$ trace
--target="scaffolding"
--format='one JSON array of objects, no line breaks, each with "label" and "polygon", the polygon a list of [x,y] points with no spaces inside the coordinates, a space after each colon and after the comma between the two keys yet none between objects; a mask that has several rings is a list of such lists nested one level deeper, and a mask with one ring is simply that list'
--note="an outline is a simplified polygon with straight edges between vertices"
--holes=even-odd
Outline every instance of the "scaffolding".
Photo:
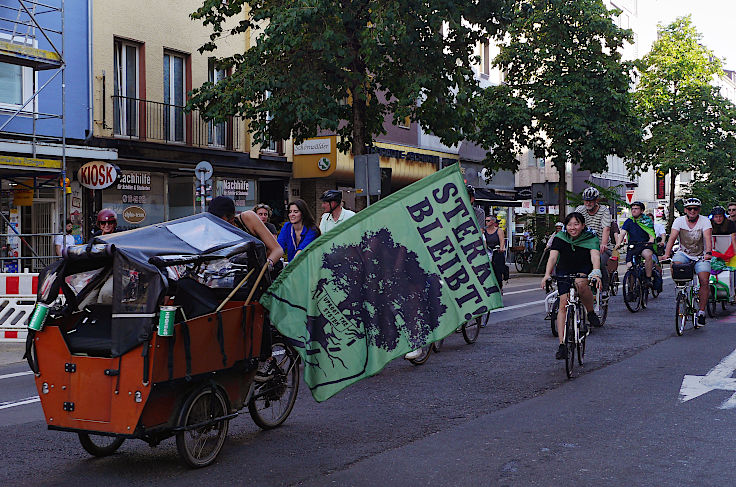
[{"label": "scaffolding", "polygon": [[[0,0],[0,62],[31,71],[31,93],[23,93],[21,105],[16,109],[4,112],[0,121],[0,142],[9,141],[29,146],[30,157],[0,154],[0,219],[8,228],[7,233],[0,233],[0,272],[16,272],[26,269],[37,271],[49,264],[55,258],[52,240],[55,235],[62,235],[62,246],[66,246],[65,233],[31,232],[17,232],[19,221],[10,221],[19,216],[10,211],[10,196],[15,200],[20,192],[32,191],[31,202],[36,195],[50,190],[61,191],[62,215],[67,219],[66,176],[66,76],[64,24],[65,20],[64,0],[46,0],[49,4],[32,0]],[[48,89],[58,77],[61,83],[61,106],[57,113],[39,112],[39,95]],[[59,119],[60,135],[38,134],[39,121]],[[39,158],[39,146],[60,148],[61,159]],[[29,118],[31,126],[30,130],[11,131],[14,121],[23,127]],[[58,218],[58,211],[50,211],[50,215],[42,215],[53,228],[53,221]],[[38,72],[48,72],[48,78],[38,87]],[[38,226],[38,221],[32,221],[32,227]]]}]

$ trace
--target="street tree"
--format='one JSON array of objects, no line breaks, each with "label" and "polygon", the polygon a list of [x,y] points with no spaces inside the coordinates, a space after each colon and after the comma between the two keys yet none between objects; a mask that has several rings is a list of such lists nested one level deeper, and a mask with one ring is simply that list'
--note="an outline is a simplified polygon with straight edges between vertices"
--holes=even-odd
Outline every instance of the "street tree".
[{"label": "street tree", "polygon": [[629,170],[635,174],[651,167],[670,175],[668,223],[666,228],[671,229],[674,218],[676,177],[683,172],[694,171],[702,175],[708,173],[708,169],[720,165],[733,168],[733,159],[728,159],[728,105],[711,85],[715,77],[722,74],[722,61],[701,43],[701,37],[693,24],[690,16],[678,18],[666,26],[658,25],[658,37],[649,53],[643,57],[639,63],[640,78],[635,93],[636,110],[642,119],[645,135],[635,158],[630,161]]},{"label": "street tree", "polygon": [[298,0],[206,0],[192,16],[213,29],[209,42],[202,46],[201,52],[213,51],[222,38],[243,33],[252,34],[256,41],[246,52],[215,60],[219,66],[232,71],[231,75],[216,83],[206,83],[194,91],[189,106],[199,108],[206,119],[223,120],[235,115],[247,119],[254,143],[292,138],[296,144],[327,130],[339,135],[338,148],[361,155],[376,135],[384,133],[385,116],[397,124],[408,117],[449,145],[462,139],[463,123],[468,120],[467,97],[479,89],[471,67],[477,61],[474,50],[477,43],[500,31],[510,11],[506,6],[512,0],[458,0],[451,2],[440,0]]},{"label": "street tree", "polygon": [[[566,188],[566,167],[568,163],[577,168],[597,173],[606,170],[608,155],[626,156],[641,136],[638,121],[634,113],[630,90],[632,65],[622,62],[621,52],[625,42],[631,42],[632,32],[618,27],[612,19],[620,10],[608,11],[601,0],[528,0],[519,4],[494,64],[504,72],[504,84],[487,88],[480,96],[473,98],[475,129],[470,136],[488,151],[485,165],[493,171],[504,169],[516,171],[521,154],[528,148],[537,157],[552,163],[559,173],[560,188]],[[563,189],[560,194],[561,213],[565,211],[567,198]]]}]

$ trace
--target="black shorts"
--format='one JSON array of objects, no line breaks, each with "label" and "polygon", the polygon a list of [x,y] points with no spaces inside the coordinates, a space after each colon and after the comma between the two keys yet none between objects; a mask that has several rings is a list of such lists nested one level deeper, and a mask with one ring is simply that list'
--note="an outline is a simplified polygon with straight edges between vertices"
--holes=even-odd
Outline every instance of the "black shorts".
[{"label": "black shorts", "polygon": [[633,248],[631,249],[627,249],[626,257],[625,262],[630,263],[636,255],[640,255],[642,251],[648,248],[651,249],[651,245],[647,242],[632,242]]},{"label": "black shorts", "polygon": [[[573,279],[557,279],[557,287],[559,295],[568,294],[570,291],[572,284]],[[588,270],[582,269],[578,271],[572,271],[563,273],[555,274],[558,275],[583,274],[588,275],[592,269]]]}]

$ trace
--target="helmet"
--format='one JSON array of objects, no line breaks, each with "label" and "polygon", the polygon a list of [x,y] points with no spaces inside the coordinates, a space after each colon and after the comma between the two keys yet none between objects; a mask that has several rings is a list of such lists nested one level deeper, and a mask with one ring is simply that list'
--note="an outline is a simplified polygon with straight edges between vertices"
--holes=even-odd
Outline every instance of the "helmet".
[{"label": "helmet", "polygon": [[558,222],[560,221],[556,222],[555,227],[564,227],[564,226],[563,222]]},{"label": "helmet", "polygon": [[726,212],[725,208],[719,205],[717,206],[715,206],[711,211],[711,215],[724,215],[727,213]]},{"label": "helmet", "polygon": [[683,204],[685,208],[692,206],[701,207],[702,205],[701,201],[698,198],[692,197],[688,198],[686,198],[683,202]]},{"label": "helmet", "polygon": [[642,211],[642,212],[645,210],[645,206],[643,202],[639,201],[636,201],[632,203],[631,202],[630,207],[638,206]]},{"label": "helmet", "polygon": [[600,197],[600,193],[596,188],[592,187],[587,187],[582,193],[582,199],[585,201],[591,201],[599,198]]},{"label": "helmet", "polygon": [[97,222],[107,222],[111,221],[117,223],[116,214],[112,209],[106,208],[99,211],[97,215]]},{"label": "helmet", "polygon": [[331,202],[333,201],[339,203],[342,201],[342,192],[338,190],[326,190],[320,198],[324,202]]},{"label": "helmet", "polygon": [[468,184],[466,187],[468,193],[470,197],[474,197],[475,195],[475,190],[473,186]]}]

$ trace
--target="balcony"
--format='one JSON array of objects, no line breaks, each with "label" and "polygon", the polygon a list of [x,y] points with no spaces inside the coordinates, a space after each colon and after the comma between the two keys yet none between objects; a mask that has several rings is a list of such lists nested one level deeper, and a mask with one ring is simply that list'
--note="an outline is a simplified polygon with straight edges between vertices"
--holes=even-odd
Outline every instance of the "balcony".
[{"label": "balcony", "polygon": [[153,101],[114,95],[112,99],[113,105],[113,135],[117,138],[127,138],[142,141],[202,148],[210,148],[234,151],[242,151],[241,143],[242,121],[236,118],[231,118],[226,122],[215,123],[206,121],[201,118],[198,109],[186,114],[184,107]]}]

